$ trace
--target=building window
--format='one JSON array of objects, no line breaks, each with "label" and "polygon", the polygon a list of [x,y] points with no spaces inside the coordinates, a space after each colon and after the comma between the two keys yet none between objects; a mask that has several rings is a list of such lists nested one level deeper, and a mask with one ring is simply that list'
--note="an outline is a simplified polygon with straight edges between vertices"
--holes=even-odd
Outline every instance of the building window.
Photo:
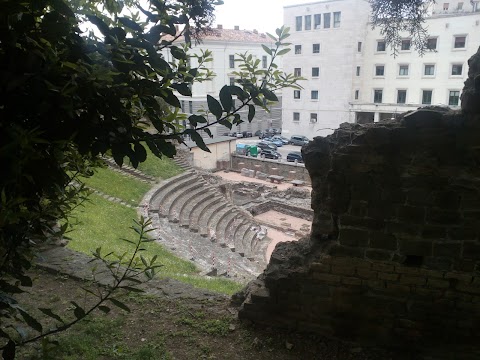
[{"label": "building window", "polygon": [[358,42],[357,45],[357,52],[361,52],[362,48],[362,42]]},{"label": "building window", "polygon": [[233,55],[229,55],[229,68],[234,68],[235,66],[235,56]]},{"label": "building window", "polygon": [[311,30],[311,15],[306,15],[305,18],[305,30]]},{"label": "building window", "polygon": [[321,14],[314,14],[314,28],[316,29],[320,29],[321,23]]},{"label": "building window", "polygon": [[443,9],[444,11],[448,11],[449,7],[449,3],[444,3],[443,5]]},{"label": "building window", "polygon": [[409,65],[400,65],[399,68],[399,76],[408,76],[409,74]]},{"label": "building window", "polygon": [[230,76],[229,81],[230,86],[236,85],[235,84],[235,78],[233,77],[231,77]]},{"label": "building window", "polygon": [[189,113],[192,114],[193,112],[193,101],[189,101]]},{"label": "building window", "polygon": [[296,19],[296,31],[301,31],[302,29],[302,16],[297,16]]},{"label": "building window", "polygon": [[457,5],[457,10],[462,10],[463,8],[463,2],[459,2]]},{"label": "building window", "polygon": [[311,99],[314,100],[318,100],[318,90],[312,90],[311,93]]},{"label": "building window", "polygon": [[427,40],[427,49],[430,50],[436,50],[437,46],[437,38],[430,38],[428,39]]},{"label": "building window", "polygon": [[310,122],[312,123],[316,123],[318,119],[318,114],[316,113],[310,113]]},{"label": "building window", "polygon": [[449,94],[449,103],[447,103],[451,106],[457,106],[459,105],[459,101],[460,91],[450,91]]},{"label": "building window", "polygon": [[386,45],[385,41],[381,40],[379,41],[377,41],[377,52],[384,52],[386,49]]},{"label": "building window", "polygon": [[312,51],[315,55],[316,54],[320,53],[320,44],[313,44]]},{"label": "building window", "polygon": [[340,27],[341,17],[341,12],[334,12],[333,15],[333,26],[334,28],[338,28]]},{"label": "building window", "polygon": [[375,76],[384,76],[384,65],[376,65],[375,68]]},{"label": "building window", "polygon": [[319,67],[312,67],[312,77],[319,77]]},{"label": "building window", "polygon": [[432,95],[433,91],[431,90],[423,90],[422,95],[422,104],[425,105],[431,105],[432,103]]},{"label": "building window", "polygon": [[479,11],[480,9],[478,5],[479,5],[479,1],[471,1],[472,7],[472,11],[475,12]]},{"label": "building window", "polygon": [[323,14],[324,16],[324,28],[330,28],[330,13],[325,13]]},{"label": "building window", "polygon": [[294,76],[300,77],[301,75],[301,68],[294,68]]},{"label": "building window", "polygon": [[433,76],[435,71],[435,65],[425,65],[424,68],[424,75],[427,76]]},{"label": "building window", "polygon": [[455,36],[454,44],[454,48],[458,49],[459,48],[465,48],[466,42],[466,36]]},{"label": "building window", "polygon": [[405,104],[406,102],[406,90],[398,90],[397,95],[397,103],[400,104]]},{"label": "building window", "polygon": [[300,45],[295,45],[295,54],[301,54],[302,50],[302,46]]},{"label": "building window", "polygon": [[262,66],[264,69],[267,68],[267,56],[262,56]]},{"label": "building window", "polygon": [[298,112],[293,112],[293,121],[297,121],[296,122],[300,121],[300,113]]},{"label": "building window", "polygon": [[359,98],[359,90],[355,90],[355,100],[358,100]]},{"label": "building window", "polygon": [[401,49],[402,51],[406,51],[410,50],[411,46],[411,40],[409,39],[403,39],[401,42]]},{"label": "building window", "polygon": [[375,91],[374,89],[374,103],[382,103],[383,92],[384,91],[380,89],[376,89]]},{"label": "building window", "polygon": [[356,76],[360,76],[360,66],[357,66],[356,69]]},{"label": "building window", "polygon": [[451,75],[456,76],[462,75],[463,65],[464,64],[453,64],[452,66]]},{"label": "building window", "polygon": [[183,100],[181,100],[181,108],[182,112],[185,112],[185,101]]},{"label": "building window", "polygon": [[294,90],[294,99],[300,99],[300,90]]}]

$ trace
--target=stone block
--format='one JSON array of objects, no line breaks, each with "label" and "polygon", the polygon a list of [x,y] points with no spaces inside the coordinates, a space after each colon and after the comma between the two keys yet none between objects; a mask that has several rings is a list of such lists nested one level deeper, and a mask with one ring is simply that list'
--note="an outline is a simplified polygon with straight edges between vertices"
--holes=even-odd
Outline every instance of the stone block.
[{"label": "stone block", "polygon": [[405,284],[401,284],[390,282],[386,282],[386,290],[391,293],[394,294],[398,294],[403,296],[403,295],[411,293],[411,288],[410,286]]},{"label": "stone block", "polygon": [[426,285],[426,278],[422,276],[414,276],[402,274],[400,278],[400,284],[411,285],[417,285],[421,286]]},{"label": "stone block", "polygon": [[373,280],[377,278],[377,271],[370,270],[361,268],[357,268],[356,271],[357,276],[358,276],[363,279],[369,279]]},{"label": "stone block", "polygon": [[399,239],[400,251],[404,254],[408,255],[427,256],[432,256],[432,242],[430,241],[414,239],[408,238],[403,239]]},{"label": "stone block", "polygon": [[478,241],[465,241],[463,247],[463,257],[467,259],[480,259],[480,242]]},{"label": "stone block", "polygon": [[417,206],[422,206],[431,205],[432,201],[432,194],[430,190],[428,188],[424,189],[419,188],[407,190],[406,196],[407,198],[407,204]]},{"label": "stone block", "polygon": [[368,206],[368,201],[353,201],[353,200],[350,202],[350,206],[348,211],[350,215],[354,216],[363,217],[367,216]]},{"label": "stone block", "polygon": [[422,238],[429,239],[437,239],[435,240],[445,239],[446,237],[447,232],[445,227],[440,226],[428,225],[424,225],[423,229],[421,234]]},{"label": "stone block", "polygon": [[376,262],[374,263],[372,263],[372,270],[378,271],[381,272],[394,272],[395,268],[393,264],[388,264]]},{"label": "stone block", "polygon": [[395,250],[397,249],[397,240],[395,236],[391,234],[387,234],[383,232],[378,231],[374,231],[370,233],[370,241],[369,245],[370,247],[378,249]]},{"label": "stone block", "polygon": [[315,262],[310,265],[310,270],[316,272],[329,273],[331,270],[331,265],[318,262]]},{"label": "stone block", "polygon": [[425,212],[424,207],[416,206],[398,206],[397,209],[397,216],[400,221],[403,222],[418,224],[423,224],[425,220]]},{"label": "stone block", "polygon": [[383,220],[366,217],[362,217],[350,215],[341,215],[339,218],[340,227],[351,227],[365,229],[374,230],[378,230],[384,228],[384,222]]},{"label": "stone block", "polygon": [[330,255],[335,256],[346,256],[355,258],[363,258],[364,256],[364,250],[363,248],[351,247],[339,245],[334,245],[328,250]]},{"label": "stone block", "polygon": [[461,273],[457,272],[446,272],[444,276],[445,279],[453,279],[464,282],[465,284],[469,284],[471,283],[473,279],[472,274]]},{"label": "stone block", "polygon": [[424,262],[425,266],[430,268],[432,269],[448,271],[452,269],[453,264],[453,260],[451,258],[443,257],[425,257]]},{"label": "stone block", "polygon": [[400,274],[415,275],[420,275],[421,273],[421,269],[417,267],[410,267],[398,265],[396,266],[395,267],[395,272]]},{"label": "stone block", "polygon": [[352,264],[352,266],[347,266],[333,265],[332,268],[332,272],[333,274],[346,275],[354,275],[355,273],[355,268]]},{"label": "stone block", "polygon": [[[302,294],[310,295],[314,295],[316,297],[326,297],[330,296],[330,287],[324,284],[319,284],[311,282],[307,282],[302,285],[301,290],[300,290]],[[316,300],[313,302],[317,302]]]},{"label": "stone block", "polygon": [[366,258],[373,260],[383,261],[387,261],[391,260],[393,256],[392,252],[384,250],[376,249],[367,249],[365,253]]},{"label": "stone block", "polygon": [[257,171],[255,176],[257,179],[264,180],[266,181],[268,178],[268,174],[258,171]]},{"label": "stone block", "polygon": [[362,280],[358,278],[354,277],[342,277],[342,283],[346,285],[353,285],[357,286],[362,285]]},{"label": "stone block", "polygon": [[439,191],[441,192],[436,192],[434,195],[433,205],[442,209],[449,210],[455,210],[459,208],[461,198],[460,194],[454,191]]},{"label": "stone block", "polygon": [[381,280],[366,280],[361,283],[373,289],[378,289],[382,290],[386,288],[386,286],[385,281]]},{"label": "stone block", "polygon": [[450,286],[450,282],[447,280],[437,279],[433,278],[429,278],[427,281],[427,285],[432,288],[445,289],[449,288]]},{"label": "stone block", "polygon": [[459,258],[461,253],[462,248],[462,244],[459,242],[434,242],[433,245],[433,256],[442,256],[454,258]]},{"label": "stone block", "polygon": [[244,176],[248,177],[249,175],[249,169],[245,168],[242,168],[241,171],[241,175]]},{"label": "stone block", "polygon": [[461,219],[460,213],[458,211],[454,211],[442,210],[430,208],[427,212],[426,216],[426,220],[428,223],[435,224],[448,225],[446,224],[454,225],[460,223]]},{"label": "stone block", "polygon": [[364,230],[354,229],[340,229],[339,238],[340,244],[348,246],[362,247],[366,247],[368,245],[369,237],[368,231]]},{"label": "stone block", "polygon": [[255,170],[251,170],[251,168],[248,172],[248,177],[253,178],[255,177]]},{"label": "stone block", "polygon": [[406,235],[415,236],[421,233],[421,226],[414,224],[402,222],[394,221],[387,221],[386,226],[386,232],[391,234],[404,236]]},{"label": "stone block", "polygon": [[313,279],[318,280],[322,282],[334,284],[339,284],[341,281],[341,276],[337,275],[321,273],[313,273],[313,276],[312,274]]},{"label": "stone block", "polygon": [[453,270],[457,271],[470,272],[475,270],[476,266],[476,262],[475,260],[463,259],[461,260],[459,260],[455,261],[453,268]]},{"label": "stone block", "polygon": [[[450,239],[455,240],[475,240],[477,237],[477,231],[475,228],[471,227],[461,226],[462,227],[457,227],[449,228],[447,232]],[[478,216],[479,216],[477,219],[480,219],[480,214],[479,212]]]},{"label": "stone block", "polygon": [[399,274],[391,273],[385,273],[379,272],[378,275],[378,279],[383,280],[393,281],[397,281],[400,275]]}]

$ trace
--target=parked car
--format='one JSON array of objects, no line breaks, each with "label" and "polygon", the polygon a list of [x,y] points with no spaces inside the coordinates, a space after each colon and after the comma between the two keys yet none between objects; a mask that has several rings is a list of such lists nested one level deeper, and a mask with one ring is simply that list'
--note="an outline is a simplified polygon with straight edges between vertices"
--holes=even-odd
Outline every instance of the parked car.
[{"label": "parked car", "polygon": [[273,128],[272,127],[271,132],[276,135],[280,135],[282,133],[281,129]]},{"label": "parked car", "polygon": [[244,137],[242,132],[236,132],[235,135],[236,138],[243,138]]},{"label": "parked car", "polygon": [[302,146],[306,144],[310,141],[306,136],[298,135],[295,135],[291,136],[289,143],[293,145],[297,145]]},{"label": "parked car", "polygon": [[261,141],[257,143],[257,147],[261,149],[263,151],[265,149],[276,150],[277,148],[275,144],[269,142],[263,141]]},{"label": "parked car", "polygon": [[288,144],[289,142],[290,141],[286,138],[279,135],[276,135],[271,138],[274,139],[282,141],[283,144]]},{"label": "parked car", "polygon": [[269,138],[265,138],[262,140],[270,142],[274,144],[278,147],[282,147],[283,146],[283,142],[280,140],[273,137],[267,137]]},{"label": "parked car", "polygon": [[243,131],[242,133],[244,138],[248,137],[252,137],[253,135],[251,131]]},{"label": "parked car", "polygon": [[288,153],[286,158],[287,162],[303,163],[304,162],[303,159],[301,152],[295,152],[297,151]]},{"label": "parked car", "polygon": [[282,157],[280,153],[274,150],[270,149],[262,149],[261,154],[260,152],[260,157],[263,158],[275,159],[279,159]]},{"label": "parked car", "polygon": [[254,133],[254,137],[255,135],[256,137],[261,135],[263,132],[260,130],[258,130]]}]

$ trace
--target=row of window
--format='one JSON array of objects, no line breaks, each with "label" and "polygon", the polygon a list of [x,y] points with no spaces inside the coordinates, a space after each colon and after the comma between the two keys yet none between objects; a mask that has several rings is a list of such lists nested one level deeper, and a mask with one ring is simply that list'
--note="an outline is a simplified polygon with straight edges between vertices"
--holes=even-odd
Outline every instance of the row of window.
[{"label": "row of window", "polygon": [[[448,94],[448,105],[453,106],[458,106],[460,97],[460,90],[450,90]],[[421,104],[426,105],[432,105],[433,90],[422,90]],[[396,99],[397,104],[407,104],[407,90],[401,89],[397,90]],[[375,89],[373,93],[373,103],[383,103],[383,89]],[[355,90],[355,100],[359,100],[359,90]]]},{"label": "row of window", "polygon": [[[476,12],[477,11],[480,9],[479,6],[479,1],[476,1],[470,0],[470,2],[472,6],[472,11]],[[464,3],[462,2],[458,2],[457,5],[456,10],[461,11],[463,10],[463,7]],[[444,11],[448,11],[449,9],[449,3],[443,3],[443,9]]]},{"label": "row of window", "polygon": [[[312,15],[307,15],[303,16],[297,16],[295,19],[295,27],[296,31],[308,30],[312,30]],[[313,14],[313,29],[322,29],[322,14]],[[340,28],[341,16],[341,12],[333,12],[333,28]],[[323,28],[325,29],[331,27],[331,13],[323,13]]]},{"label": "row of window", "polygon": [[[311,90],[311,93],[310,98],[313,100],[318,100],[319,98],[319,94],[318,90]],[[294,90],[293,93],[293,98],[296,99],[301,99],[301,90]]]},{"label": "row of window", "polygon": [[[316,44],[312,44],[312,53],[315,54],[319,54],[320,52],[320,44],[318,43],[314,43]],[[298,54],[302,54],[302,45],[295,45],[294,48],[294,53],[298,55]]]},{"label": "row of window", "polygon": [[[188,101],[188,113],[192,114],[193,112],[193,103],[192,101]],[[186,101],[182,100],[181,103],[181,109],[183,113],[186,113],[186,107],[185,105]]]},{"label": "row of window", "polygon": [[[229,68],[235,68],[235,55],[229,55]],[[262,57],[262,68],[266,69],[268,64],[268,60],[266,55],[265,55],[263,56]]]},{"label": "row of window", "polygon": [[[316,123],[318,119],[318,114],[316,113],[310,113],[310,122],[312,123]],[[293,121],[295,122],[299,122],[300,120],[300,112],[293,112]]]},{"label": "row of window", "polygon": [[[466,45],[467,35],[455,35],[453,41],[453,49],[465,49]],[[400,46],[400,51],[410,51],[412,43],[410,38],[402,39]],[[432,37],[427,39],[427,50],[436,50],[437,46],[438,38],[436,37]],[[386,52],[386,44],[385,40],[377,40],[376,52]],[[357,47],[357,51],[361,52],[362,47],[362,43],[358,41]]]},{"label": "row of window", "polygon": [[[435,76],[435,72],[436,66],[435,64],[423,64],[423,69],[422,76]],[[463,64],[457,64],[451,64],[450,71],[450,76],[461,76],[463,72]],[[409,64],[399,64],[398,67],[398,76],[402,76],[406,77],[410,75],[410,68]],[[375,71],[374,76],[379,77],[385,77],[385,65],[375,65]],[[357,66],[356,76],[360,76],[360,66]]]},{"label": "row of window", "polygon": [[[314,77],[319,77],[319,67],[312,67],[311,70],[311,76]],[[300,68],[294,68],[294,76],[301,77],[302,75],[302,69]]]}]

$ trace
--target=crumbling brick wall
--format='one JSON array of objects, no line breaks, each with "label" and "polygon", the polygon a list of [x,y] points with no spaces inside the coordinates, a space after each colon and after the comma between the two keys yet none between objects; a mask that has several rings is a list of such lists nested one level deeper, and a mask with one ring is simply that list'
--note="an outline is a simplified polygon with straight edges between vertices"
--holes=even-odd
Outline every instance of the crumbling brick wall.
[{"label": "crumbling brick wall", "polygon": [[392,346],[431,355],[435,358],[479,358],[480,308],[480,115],[474,109],[480,99],[479,76],[470,70],[469,77],[473,90],[469,92],[471,108],[462,108],[463,112],[452,112],[447,109],[422,109],[407,115],[398,121],[366,125],[345,124],[330,137],[315,139],[302,150],[312,181],[312,205],[314,216],[311,237],[297,243],[283,243],[278,245],[265,272],[236,298],[243,301],[239,316],[256,322],[315,332],[368,344]]}]

